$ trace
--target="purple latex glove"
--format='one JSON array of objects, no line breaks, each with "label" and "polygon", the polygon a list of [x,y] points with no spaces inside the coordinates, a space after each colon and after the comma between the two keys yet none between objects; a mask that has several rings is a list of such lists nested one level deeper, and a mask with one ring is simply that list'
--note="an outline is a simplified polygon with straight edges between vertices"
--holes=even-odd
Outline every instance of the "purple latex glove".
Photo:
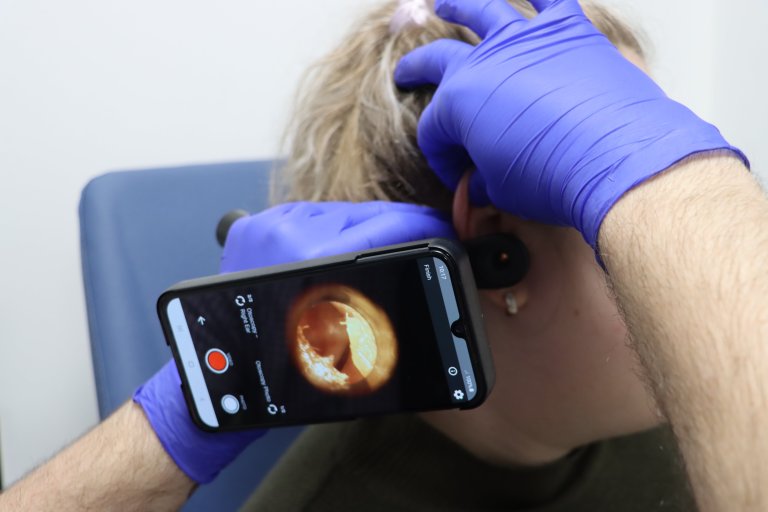
[{"label": "purple latex glove", "polygon": [[221,270],[227,272],[304,260],[434,237],[455,238],[455,233],[449,221],[440,213],[430,208],[409,204],[378,201],[362,203],[329,202],[319,203],[303,202],[283,204],[248,217],[241,218],[232,225],[228,234],[222,257]]},{"label": "purple latex glove", "polygon": [[180,387],[181,383],[175,363],[172,359],[134,393],[133,400],[142,407],[149,422],[166,451],[184,473],[200,485],[210,482],[252,442],[265,434],[266,430],[254,430],[237,432],[211,433],[200,430],[192,421]]},{"label": "purple latex glove", "polygon": [[[294,203],[277,206],[255,215],[238,220],[229,231],[220,266],[221,272],[231,272],[325,256],[432,237],[455,237],[452,227],[439,213],[424,207],[408,204],[373,202],[369,203]],[[262,436],[265,431],[257,430],[229,433],[208,433],[197,428],[191,419],[180,388],[180,379],[174,362],[170,361],[157,373],[135,392],[133,400],[141,406],[164,448],[183,471],[196,482],[203,484],[209,482],[254,440]]]},{"label": "purple latex glove", "polygon": [[468,26],[484,40],[476,47],[454,40],[439,40],[407,54],[396,67],[395,80],[402,87],[438,84],[435,96],[421,118],[418,130],[418,142],[432,168],[448,187],[455,188],[462,174],[471,166],[478,168],[470,182],[471,199],[477,204],[491,202],[500,209],[535,221],[576,227],[595,250],[600,226],[609,209],[630,189],[693,153],[728,148],[745,157],[723,139],[718,130],[666,95],[645,73],[624,58],[608,39],[593,26],[575,0],[532,0],[540,14],[528,21],[504,0],[435,0],[435,12],[445,20]]}]

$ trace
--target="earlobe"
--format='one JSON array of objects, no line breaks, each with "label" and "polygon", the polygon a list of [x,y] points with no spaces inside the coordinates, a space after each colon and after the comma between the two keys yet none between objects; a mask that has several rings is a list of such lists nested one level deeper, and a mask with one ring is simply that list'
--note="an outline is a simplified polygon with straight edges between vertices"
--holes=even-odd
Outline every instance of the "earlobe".
[{"label": "earlobe", "polygon": [[514,286],[509,288],[498,290],[479,290],[479,293],[484,296],[493,307],[504,313],[507,317],[518,317],[523,314],[529,301],[529,288],[526,282],[524,281]]}]

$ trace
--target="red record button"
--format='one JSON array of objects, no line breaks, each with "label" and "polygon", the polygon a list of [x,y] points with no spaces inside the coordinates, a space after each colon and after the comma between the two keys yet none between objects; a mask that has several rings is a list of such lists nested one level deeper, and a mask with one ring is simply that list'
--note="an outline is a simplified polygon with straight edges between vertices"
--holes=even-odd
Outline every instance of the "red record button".
[{"label": "red record button", "polygon": [[208,351],[205,356],[205,361],[208,368],[214,373],[221,374],[227,370],[229,366],[229,360],[226,354],[222,350],[214,348]]}]

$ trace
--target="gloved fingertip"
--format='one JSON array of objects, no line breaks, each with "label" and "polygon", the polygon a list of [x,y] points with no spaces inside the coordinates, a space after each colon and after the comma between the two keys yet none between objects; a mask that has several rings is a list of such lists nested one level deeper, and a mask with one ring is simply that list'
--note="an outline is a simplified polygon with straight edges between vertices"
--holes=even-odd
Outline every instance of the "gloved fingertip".
[{"label": "gloved fingertip", "polygon": [[405,80],[405,76],[407,63],[408,53],[397,62],[393,74],[395,83],[400,87],[407,87]]},{"label": "gloved fingertip", "polygon": [[416,62],[418,59],[418,54],[414,55],[412,51],[402,57],[398,62],[394,71],[394,79],[395,83],[399,88],[407,90],[416,88],[424,84],[424,80],[420,77],[419,68]]},{"label": "gloved fingertip", "polygon": [[455,191],[460,181],[465,169],[472,166],[472,162],[467,155],[463,148],[456,146],[450,146],[441,150],[434,150],[430,147],[422,147],[422,150],[426,157],[429,166],[444,186],[451,191]]},{"label": "gloved fingertip", "polygon": [[435,14],[441,18],[448,20],[450,20],[452,15],[455,10],[455,6],[452,0],[435,0],[434,5]]},{"label": "gloved fingertip", "polygon": [[402,88],[411,88],[428,85],[439,85],[453,63],[462,59],[472,52],[473,47],[467,43],[451,39],[439,39],[415,49],[402,57],[394,71],[395,82]]},{"label": "gloved fingertip", "polygon": [[470,178],[468,191],[471,204],[478,207],[483,207],[489,205],[491,202],[487,192],[487,186],[482,176],[479,172],[474,172]]}]

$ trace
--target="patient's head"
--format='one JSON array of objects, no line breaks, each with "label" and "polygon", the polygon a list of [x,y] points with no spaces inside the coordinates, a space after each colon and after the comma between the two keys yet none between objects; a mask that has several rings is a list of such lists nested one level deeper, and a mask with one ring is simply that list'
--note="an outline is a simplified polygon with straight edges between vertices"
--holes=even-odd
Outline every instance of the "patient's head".
[{"label": "patient's head", "polygon": [[[280,202],[294,200],[335,200],[358,201],[377,199],[425,204],[451,213],[459,238],[467,239],[495,232],[513,233],[525,243],[531,253],[531,268],[524,280],[511,289],[481,291],[481,301],[495,362],[497,377],[494,391],[485,406],[469,412],[450,411],[423,415],[426,420],[479,456],[502,463],[538,463],[557,458],[580,444],[645,429],[659,422],[653,403],[637,373],[638,368],[626,341],[626,331],[592,250],[574,229],[541,225],[493,209],[470,206],[465,178],[455,193],[445,189],[429,168],[416,143],[417,119],[431,98],[432,90],[398,91],[392,79],[397,60],[416,47],[441,38],[453,38],[476,44],[478,38],[468,30],[431,16],[424,24],[411,24],[392,34],[390,24],[398,3],[391,0],[362,18],[336,50],[316,64],[308,73],[288,135],[288,158],[276,177],[272,198]],[[643,66],[643,52],[636,36],[607,10],[588,4],[584,9],[592,21],[631,61]],[[506,296],[512,292],[520,308],[516,315],[508,314]],[[527,2],[517,0],[509,2],[529,17],[535,13]]]},{"label": "patient's head", "polygon": [[[451,208],[451,195],[430,170],[416,143],[416,129],[419,116],[431,98],[433,90],[429,88],[405,92],[398,91],[393,82],[394,68],[403,55],[417,47],[441,38],[452,38],[476,44],[479,39],[472,32],[460,26],[447,23],[432,15],[424,25],[410,25],[394,34],[389,29],[398,1],[389,0],[361,18],[337,48],[314,65],[305,76],[292,122],[288,129],[288,154],[273,191],[275,200],[366,200],[377,199],[420,203],[444,210]],[[587,5],[587,12],[601,30],[617,45],[642,59],[643,50],[632,32],[603,8]],[[527,2],[517,0],[509,2],[528,16],[535,14]]]}]

